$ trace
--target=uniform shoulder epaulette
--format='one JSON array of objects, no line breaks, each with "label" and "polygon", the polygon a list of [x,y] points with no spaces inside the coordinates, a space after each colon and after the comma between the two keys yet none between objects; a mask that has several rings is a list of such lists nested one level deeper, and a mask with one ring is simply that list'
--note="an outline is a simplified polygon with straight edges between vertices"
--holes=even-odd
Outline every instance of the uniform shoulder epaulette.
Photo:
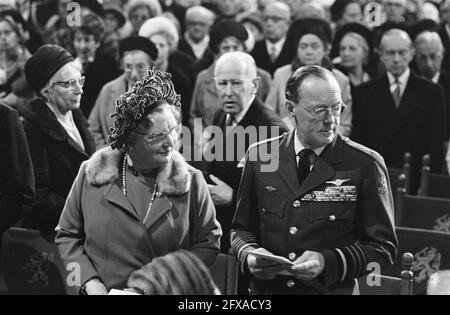
[{"label": "uniform shoulder epaulette", "polygon": [[288,134],[286,133],[285,133],[281,135],[276,137],[271,138],[257,142],[249,146],[249,150],[253,149],[265,144],[272,142],[277,141],[283,138]]},{"label": "uniform shoulder epaulette", "polygon": [[347,137],[342,137],[344,143],[353,148],[371,157],[377,161],[381,161],[383,160],[380,154],[377,152],[358,143],[353,141]]}]

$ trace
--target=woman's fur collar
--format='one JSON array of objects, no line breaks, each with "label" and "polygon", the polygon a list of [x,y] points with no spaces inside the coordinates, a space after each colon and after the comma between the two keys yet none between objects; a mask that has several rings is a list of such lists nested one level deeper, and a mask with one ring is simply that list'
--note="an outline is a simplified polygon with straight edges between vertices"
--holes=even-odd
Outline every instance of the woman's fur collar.
[{"label": "woman's fur collar", "polygon": [[[95,186],[100,186],[113,183],[119,178],[119,167],[122,161],[123,155],[120,151],[114,150],[108,147],[96,152],[87,163],[86,168],[86,174],[88,182]],[[192,175],[190,171],[190,167],[179,152],[174,151],[172,157],[171,162],[169,163],[161,169],[158,175],[158,180],[161,190],[167,195],[179,196],[187,193],[190,189]]]}]

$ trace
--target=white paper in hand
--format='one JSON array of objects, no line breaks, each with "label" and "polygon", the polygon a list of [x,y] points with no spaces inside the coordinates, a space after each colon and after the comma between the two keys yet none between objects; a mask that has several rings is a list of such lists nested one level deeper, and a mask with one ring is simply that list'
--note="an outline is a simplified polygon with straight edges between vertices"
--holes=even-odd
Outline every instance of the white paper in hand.
[{"label": "white paper in hand", "polygon": [[114,289],[112,289],[109,293],[108,295],[116,296],[121,295],[140,295],[140,294],[133,292],[126,291]]},{"label": "white paper in hand", "polygon": [[249,251],[244,250],[244,252],[245,252],[259,258],[272,261],[280,264],[285,265],[292,266],[293,264],[291,261],[284,257],[271,254],[258,252],[257,250],[247,250]]}]

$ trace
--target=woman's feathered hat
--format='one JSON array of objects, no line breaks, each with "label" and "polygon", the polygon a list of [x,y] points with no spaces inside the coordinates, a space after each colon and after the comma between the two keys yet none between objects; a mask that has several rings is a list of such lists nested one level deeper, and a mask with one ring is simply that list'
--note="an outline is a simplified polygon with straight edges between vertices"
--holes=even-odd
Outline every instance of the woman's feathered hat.
[{"label": "woman's feathered hat", "polygon": [[148,113],[157,106],[158,101],[164,101],[173,106],[181,109],[180,95],[176,93],[174,86],[171,80],[171,74],[157,70],[154,67],[141,81],[137,82],[133,89],[125,93],[118,98],[116,102],[115,112],[112,116],[114,119],[114,126],[111,130],[112,134],[108,137],[108,141],[113,149],[122,149],[126,144],[126,139],[130,132],[134,130]]}]

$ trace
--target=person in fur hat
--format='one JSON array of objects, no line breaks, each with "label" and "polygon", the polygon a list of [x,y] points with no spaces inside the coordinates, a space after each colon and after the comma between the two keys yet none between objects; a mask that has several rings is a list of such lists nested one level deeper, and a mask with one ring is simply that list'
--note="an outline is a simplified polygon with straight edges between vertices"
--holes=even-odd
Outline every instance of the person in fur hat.
[{"label": "person in fur hat", "polygon": [[222,231],[215,214],[215,209],[202,173],[189,166],[176,149],[180,131],[180,97],[175,91],[169,75],[153,68],[146,77],[117,100],[114,125],[109,141],[112,147],[98,151],[88,162],[83,164],[68,198],[57,229],[56,242],[65,264],[77,263],[81,268],[80,294],[106,294],[109,290],[126,288],[129,276],[136,270],[149,263],[155,258],[180,249],[188,250],[195,254],[208,266],[212,265],[219,253]]}]

